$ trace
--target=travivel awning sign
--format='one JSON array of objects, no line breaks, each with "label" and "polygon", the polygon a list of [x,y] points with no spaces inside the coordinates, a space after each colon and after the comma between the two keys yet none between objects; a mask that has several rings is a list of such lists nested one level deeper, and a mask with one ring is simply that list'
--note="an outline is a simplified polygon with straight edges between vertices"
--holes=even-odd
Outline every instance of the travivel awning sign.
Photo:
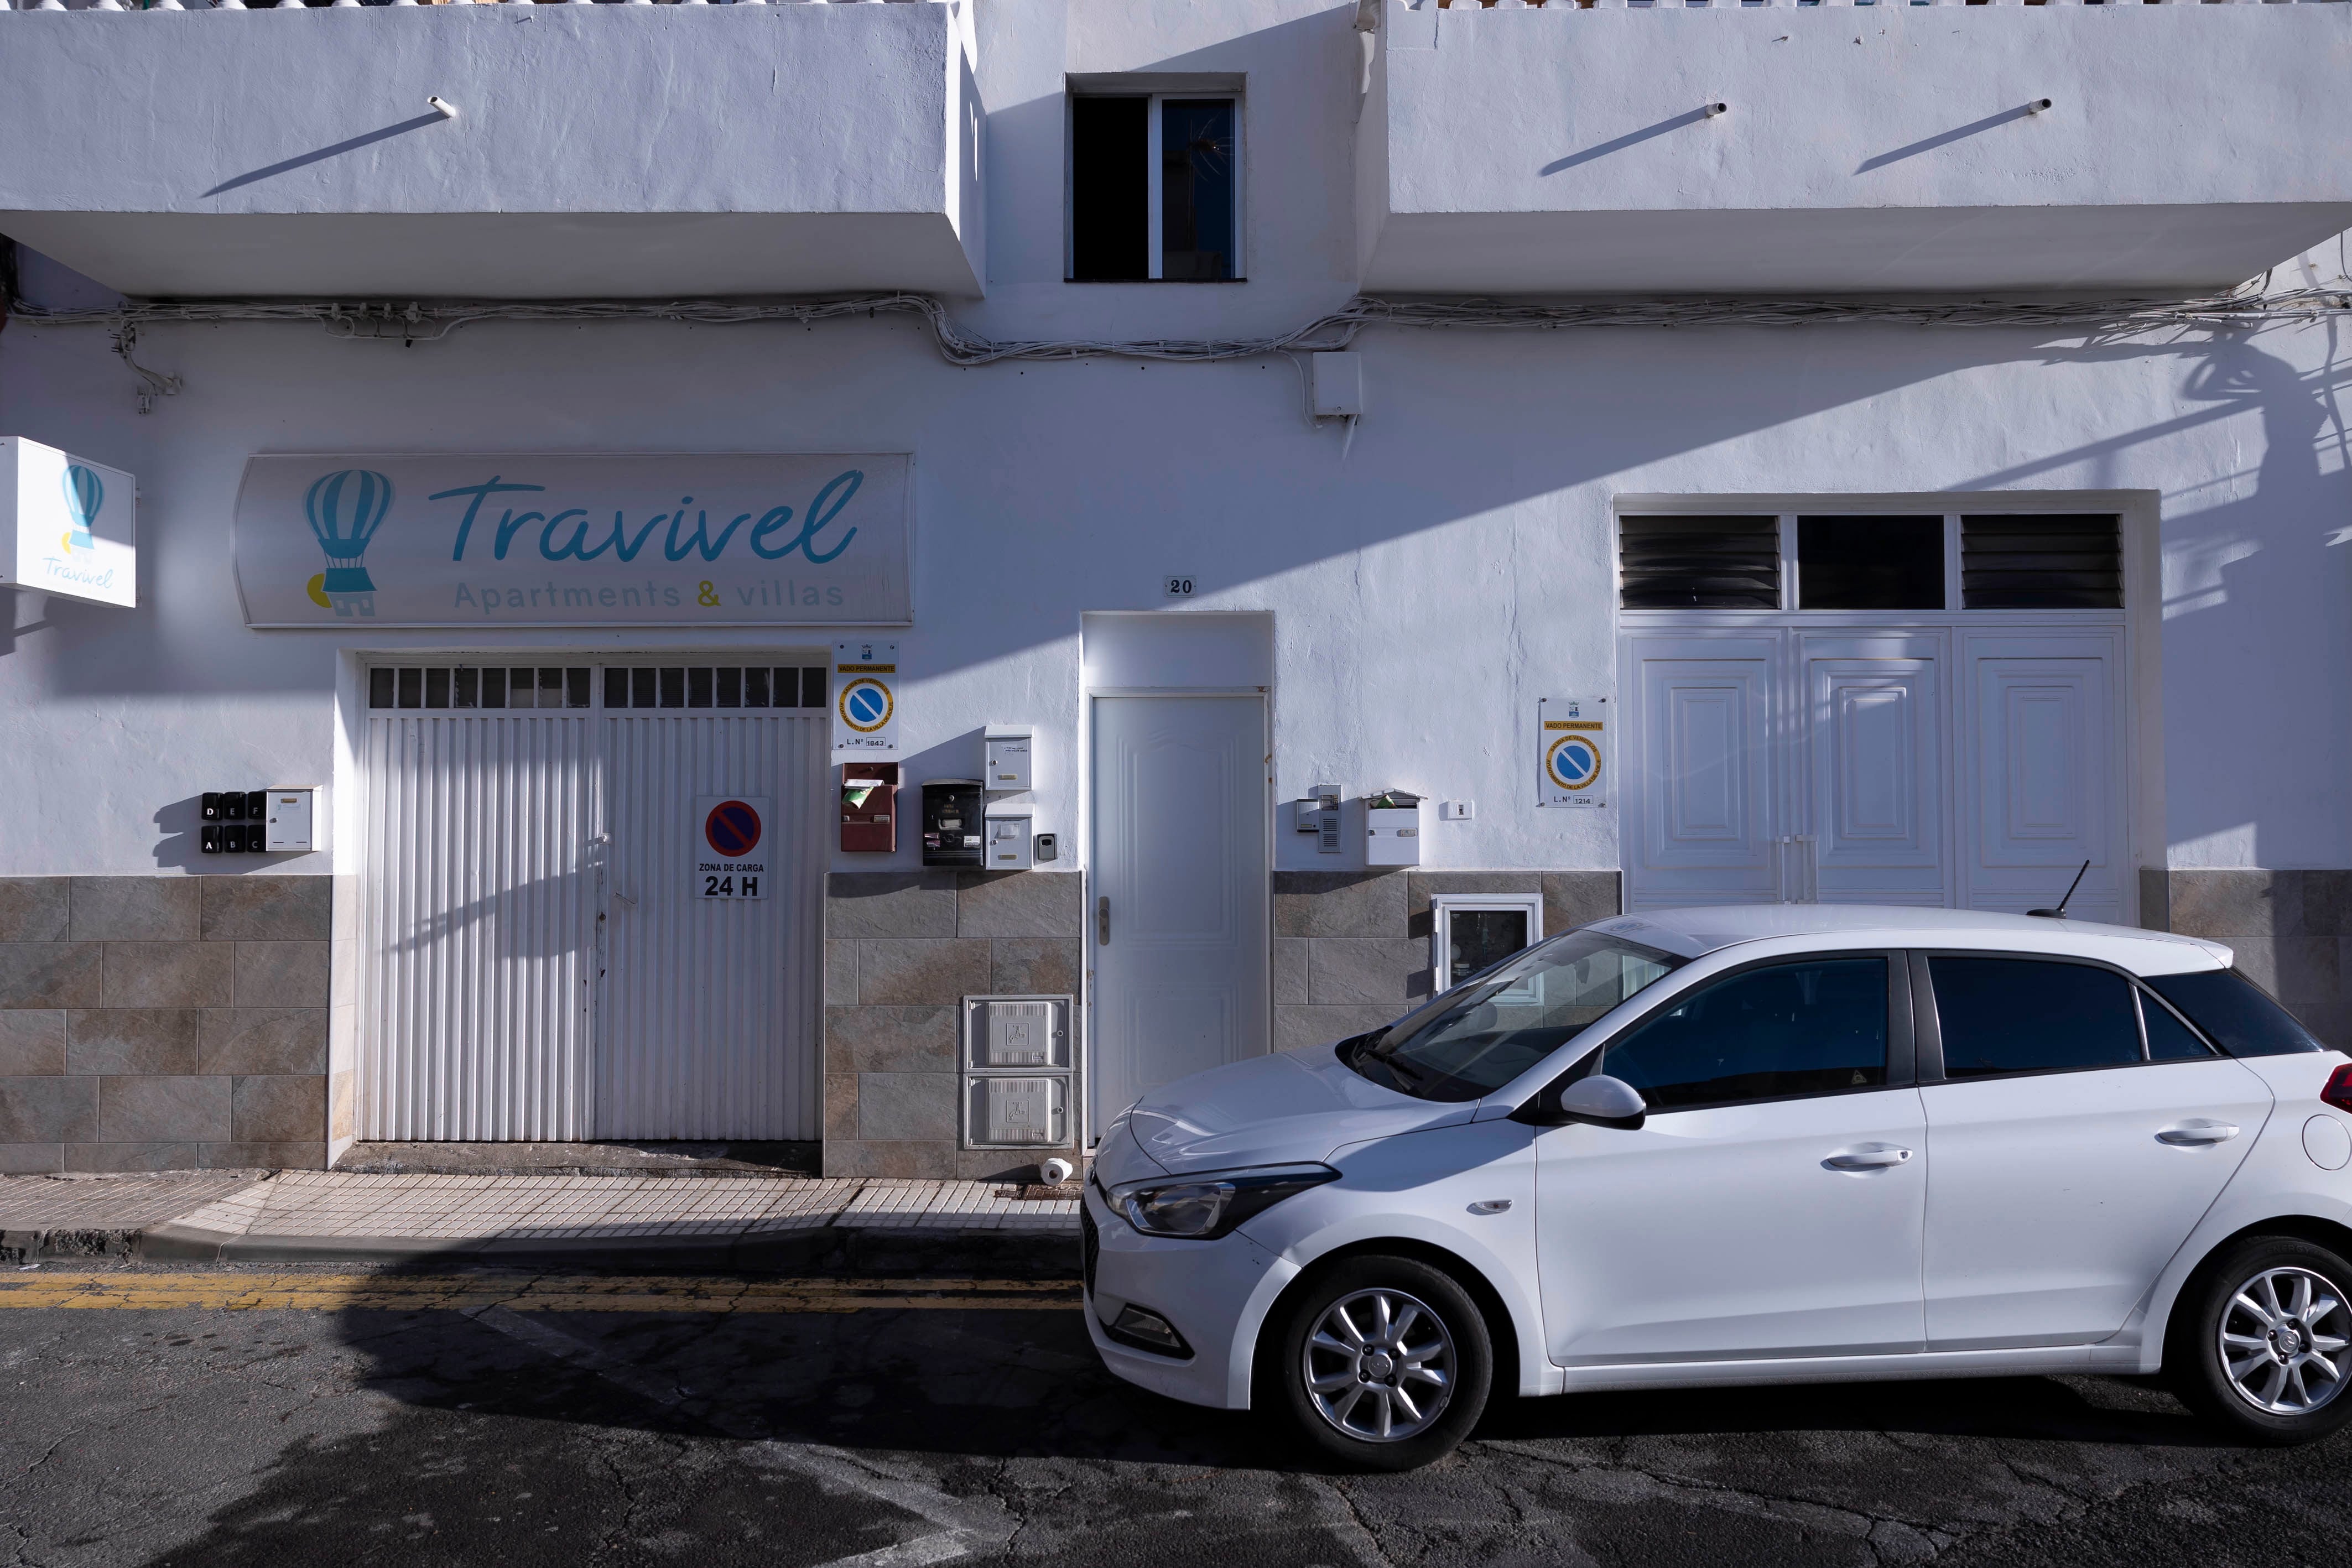
[{"label": "travivel awning sign", "polygon": [[910,621],[910,455],[904,454],[527,454],[256,455],[248,459],[236,509],[236,569],[247,622],[253,626],[671,626],[903,624]]},{"label": "travivel awning sign", "polygon": [[0,437],[0,584],[127,608],[136,604],[135,486],[131,474],[20,437]]}]

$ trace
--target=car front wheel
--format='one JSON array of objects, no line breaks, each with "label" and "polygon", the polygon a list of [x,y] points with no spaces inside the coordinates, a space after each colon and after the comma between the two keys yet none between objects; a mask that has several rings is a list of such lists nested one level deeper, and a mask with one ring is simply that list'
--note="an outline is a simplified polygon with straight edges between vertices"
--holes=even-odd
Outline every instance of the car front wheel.
[{"label": "car front wheel", "polygon": [[2311,1441],[2352,1420],[2352,1397],[2345,1387],[2352,1376],[2352,1266],[2329,1249],[2299,1239],[2273,1237],[2239,1242],[2201,1272],[2176,1311],[2166,1366],[2183,1402],[2245,1443],[2281,1446]]},{"label": "car front wheel", "polygon": [[1296,1297],[1270,1349],[1269,1389],[1297,1429],[1324,1453],[1353,1469],[1396,1471],[1419,1468],[1449,1453],[1476,1424],[1488,1396],[1494,1358],[1485,1320],[1465,1291],[1445,1273],[1412,1259],[1366,1256],[1346,1260]]}]

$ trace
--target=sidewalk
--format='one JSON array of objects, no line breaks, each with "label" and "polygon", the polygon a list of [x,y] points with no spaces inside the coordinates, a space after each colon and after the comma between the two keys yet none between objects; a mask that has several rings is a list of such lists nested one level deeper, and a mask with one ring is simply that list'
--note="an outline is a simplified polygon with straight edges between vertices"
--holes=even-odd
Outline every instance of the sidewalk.
[{"label": "sidewalk", "polygon": [[1077,1191],[989,1183],[740,1176],[459,1175],[292,1171],[0,1178],[0,1260],[118,1256],[154,1260],[273,1263],[320,1262],[727,1270],[911,1272],[997,1269],[1053,1277],[1076,1270]]}]

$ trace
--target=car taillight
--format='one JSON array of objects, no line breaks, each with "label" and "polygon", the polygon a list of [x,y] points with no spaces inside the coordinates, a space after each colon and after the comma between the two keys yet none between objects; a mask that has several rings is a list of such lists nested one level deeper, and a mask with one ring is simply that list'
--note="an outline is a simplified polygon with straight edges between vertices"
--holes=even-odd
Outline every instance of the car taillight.
[{"label": "car taillight", "polygon": [[2337,1109],[2352,1113],[2352,1062],[2336,1068],[2320,1094],[2323,1102]]}]

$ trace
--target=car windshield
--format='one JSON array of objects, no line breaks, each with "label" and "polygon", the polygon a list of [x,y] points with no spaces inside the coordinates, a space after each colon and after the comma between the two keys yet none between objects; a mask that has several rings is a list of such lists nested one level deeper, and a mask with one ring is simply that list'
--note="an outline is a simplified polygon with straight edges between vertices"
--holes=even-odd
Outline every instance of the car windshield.
[{"label": "car windshield", "polygon": [[1477,1099],[1512,1081],[1613,1008],[1685,962],[1676,956],[1588,929],[1565,934],[1469,978],[1391,1026],[1349,1040],[1339,1049],[1343,1062],[1374,1082],[1424,1100],[1453,1102]]}]

